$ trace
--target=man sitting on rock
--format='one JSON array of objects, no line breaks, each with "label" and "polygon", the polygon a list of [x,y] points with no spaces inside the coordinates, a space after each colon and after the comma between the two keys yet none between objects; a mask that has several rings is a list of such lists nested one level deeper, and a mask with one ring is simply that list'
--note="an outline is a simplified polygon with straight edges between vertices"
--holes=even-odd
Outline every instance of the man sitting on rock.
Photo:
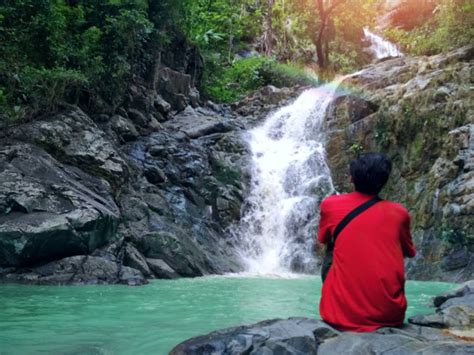
[{"label": "man sitting on rock", "polygon": [[355,192],[339,195],[332,195],[323,201],[320,208],[321,214],[318,236],[319,242],[330,245],[336,232],[337,239],[334,244],[333,261],[323,285],[320,306],[320,314],[324,321],[341,331],[369,332],[385,326],[399,326],[403,323],[407,306],[404,290],[405,278],[404,257],[413,257],[417,254],[410,235],[410,214],[401,204],[379,199],[378,195],[388,180],[392,167],[391,159],[380,153],[368,153],[361,155],[350,164],[351,180],[355,188]]}]

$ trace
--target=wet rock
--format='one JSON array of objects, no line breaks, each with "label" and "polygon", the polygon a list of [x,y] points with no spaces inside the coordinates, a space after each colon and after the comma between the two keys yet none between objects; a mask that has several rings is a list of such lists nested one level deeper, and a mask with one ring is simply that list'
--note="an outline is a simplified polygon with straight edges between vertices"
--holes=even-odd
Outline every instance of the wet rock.
[{"label": "wet rock", "polygon": [[443,303],[452,298],[459,297],[461,297],[469,295],[474,294],[474,280],[471,280],[464,283],[457,288],[453,290],[448,291],[440,295],[436,296],[433,300],[433,304],[437,307],[441,306]]},{"label": "wet rock", "polygon": [[434,298],[433,302],[436,308],[436,314],[422,315],[418,315],[410,318],[409,323],[425,326],[440,328],[459,329],[474,329],[474,280],[470,280],[454,290],[449,291]]},{"label": "wet rock", "polygon": [[364,333],[360,334],[352,333],[341,333],[338,337],[332,338],[324,342],[319,346],[317,354],[322,355],[338,354],[342,353],[347,354],[431,354],[433,353],[442,354],[449,348],[450,353],[464,354],[474,350],[474,345],[456,341],[455,338],[445,336],[440,332],[432,331],[428,334],[420,332],[418,327],[406,326],[400,329],[396,328],[383,328],[371,333]]},{"label": "wet rock", "polygon": [[157,278],[164,279],[174,279],[179,277],[179,275],[164,261],[160,259],[155,259],[147,258],[146,261],[149,267],[152,272]]},{"label": "wet rock", "polygon": [[171,105],[166,101],[159,95],[157,95],[154,101],[154,107],[165,117],[170,113],[171,109]]},{"label": "wet rock", "polygon": [[325,333],[318,341],[328,337],[335,336],[337,332],[322,322],[314,320],[301,318],[292,318],[285,320],[272,320],[266,321],[249,326],[244,326],[222,330],[188,340],[175,347],[170,353],[172,355],[179,355],[218,354],[316,354],[318,345],[314,336],[314,332]]},{"label": "wet rock", "polygon": [[152,274],[147,262],[144,257],[133,245],[127,244],[124,249],[124,256],[123,265],[128,266],[134,269],[138,270],[145,276],[151,276]]},{"label": "wet rock", "polygon": [[123,117],[119,115],[115,115],[110,119],[110,124],[112,129],[119,137],[122,142],[128,142],[136,140],[138,137],[138,133],[134,125]]},{"label": "wet rock", "polygon": [[190,238],[184,235],[177,236],[171,233],[162,232],[158,233],[150,233],[144,236],[138,241],[137,246],[144,254],[149,259],[162,259],[178,273],[183,276],[201,276],[213,270],[209,270],[209,266],[205,257],[202,252]]},{"label": "wet rock", "polygon": [[170,103],[173,109],[179,112],[185,109],[189,102],[189,96],[191,88],[191,75],[181,73],[166,67],[159,70],[157,83],[155,84],[157,89],[166,101]]},{"label": "wet rock", "polygon": [[128,109],[128,114],[130,118],[133,122],[139,126],[143,127],[147,127],[150,123],[150,119],[146,116],[146,114],[136,109]]},{"label": "wet rock", "polygon": [[190,339],[176,346],[169,354],[176,355],[225,354],[233,355],[254,354],[315,354],[322,355],[345,354],[353,355],[370,354],[378,355],[385,354],[442,354],[446,353],[467,354],[474,351],[474,344],[459,341],[454,337],[445,335],[438,330],[410,325],[399,328],[383,328],[371,333],[364,333],[338,332],[323,322],[311,319],[299,318],[291,318],[286,320],[271,320],[251,325],[220,330],[206,335]]},{"label": "wet rock", "polygon": [[287,104],[301,93],[305,88],[296,86],[291,88],[277,88],[273,86],[267,86],[244,98],[238,102],[233,104],[232,107],[238,114],[244,116],[250,124],[256,124],[263,120],[269,112],[277,109]]},{"label": "wet rock", "polygon": [[213,114],[207,115],[195,112],[190,106],[185,111],[178,115],[171,121],[165,124],[169,128],[180,131],[190,138],[194,139],[203,136],[215,133],[232,131],[233,127],[229,123]]},{"label": "wet rock", "polygon": [[113,199],[110,186],[104,180],[87,174],[76,168],[61,164],[41,149],[28,144],[2,142],[0,150],[0,266],[28,266],[40,262],[73,255],[88,253],[112,240],[115,234],[119,220],[120,213]]},{"label": "wet rock", "polygon": [[428,315],[421,315],[415,316],[409,319],[409,323],[437,328],[471,329],[474,327],[474,304],[472,296],[471,299],[460,300],[458,305],[447,306],[437,313]]},{"label": "wet rock", "polygon": [[14,282],[43,285],[74,285],[107,284],[114,284],[118,283],[133,286],[147,284],[146,280],[138,270],[122,266],[112,261],[100,257],[88,256],[74,256],[55,261],[50,263],[33,269],[29,271],[24,270],[21,272],[3,274],[1,280],[4,282]]},{"label": "wet rock", "polygon": [[378,106],[372,102],[363,99],[352,95],[342,95],[337,97],[329,107],[326,117],[326,121],[329,129],[341,128],[359,121],[372,114],[378,110]]},{"label": "wet rock", "polygon": [[159,168],[155,166],[148,166],[145,171],[145,175],[148,181],[153,184],[157,184],[165,182],[167,179],[165,173]]},{"label": "wet rock", "polygon": [[467,249],[463,248],[463,249],[455,251],[444,258],[441,267],[443,270],[450,271],[457,270],[467,266],[469,263],[472,255]]},{"label": "wet rock", "polygon": [[11,138],[34,143],[44,148],[59,161],[75,165],[92,174],[99,174],[115,184],[120,184],[125,181],[128,173],[127,165],[113,145],[95,123],[82,111],[78,108],[72,108],[48,120],[39,120],[11,129],[9,133]]},{"label": "wet rock", "polygon": [[189,95],[190,103],[193,108],[195,108],[199,107],[200,97],[199,91],[195,88],[191,88]]}]

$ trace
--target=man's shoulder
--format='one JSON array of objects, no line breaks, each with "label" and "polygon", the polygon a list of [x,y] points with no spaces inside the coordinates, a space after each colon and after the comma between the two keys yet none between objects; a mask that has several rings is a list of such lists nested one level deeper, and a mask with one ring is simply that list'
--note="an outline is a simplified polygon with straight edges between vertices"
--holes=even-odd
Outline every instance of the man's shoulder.
[{"label": "man's shoulder", "polygon": [[321,208],[328,207],[342,203],[341,202],[350,200],[350,194],[332,194],[324,199],[321,203]]},{"label": "man's shoulder", "polygon": [[384,200],[383,202],[384,204],[384,208],[389,208],[392,210],[397,212],[398,213],[403,217],[405,216],[409,216],[409,212],[408,210],[403,204],[396,202],[388,200]]},{"label": "man's shoulder", "polygon": [[320,203],[324,204],[328,204],[335,203],[344,199],[347,194],[333,194],[328,196]]}]

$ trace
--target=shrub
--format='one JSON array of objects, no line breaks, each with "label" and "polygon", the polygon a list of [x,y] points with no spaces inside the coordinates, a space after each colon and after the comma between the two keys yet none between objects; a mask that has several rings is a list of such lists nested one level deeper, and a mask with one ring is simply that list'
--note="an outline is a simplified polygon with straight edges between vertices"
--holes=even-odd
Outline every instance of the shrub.
[{"label": "shrub", "polygon": [[254,91],[266,85],[273,85],[279,87],[299,85],[318,85],[319,81],[316,75],[307,72],[303,69],[292,65],[278,63],[266,57],[259,57],[254,57],[237,60],[231,65],[220,71],[214,72],[214,76],[208,76],[204,84],[204,93],[212,99],[221,102],[233,102]]}]

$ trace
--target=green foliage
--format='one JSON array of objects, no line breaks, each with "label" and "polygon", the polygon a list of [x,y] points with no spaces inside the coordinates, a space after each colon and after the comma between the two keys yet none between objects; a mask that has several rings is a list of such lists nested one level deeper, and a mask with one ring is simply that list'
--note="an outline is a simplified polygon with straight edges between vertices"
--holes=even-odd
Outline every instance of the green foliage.
[{"label": "green foliage", "polygon": [[29,118],[43,112],[53,111],[61,101],[76,102],[82,98],[87,101],[100,98],[113,107],[123,99],[124,93],[132,77],[145,71],[147,56],[147,44],[153,37],[153,24],[148,18],[148,1],[114,0],[95,2],[83,0],[73,1],[49,0],[5,0],[0,7],[0,79],[6,90],[1,103],[6,113],[14,118]]},{"label": "green foliage", "polygon": [[[202,90],[205,94],[218,101],[230,102],[264,85],[287,86],[297,84],[317,84],[318,80],[308,73],[315,63],[315,39],[322,22],[314,0],[276,0],[269,13],[267,1],[243,0],[107,0],[100,1],[80,0],[3,0],[0,5],[0,98],[1,118],[28,119],[45,112],[54,111],[62,101],[77,103],[90,108],[113,111],[125,101],[128,86],[135,80],[146,77],[157,51],[165,52],[176,39],[176,33],[183,33],[182,39],[191,41],[197,45],[205,61]],[[387,33],[411,52],[426,54],[435,53],[473,41],[474,11],[472,0],[439,0],[434,17],[427,16],[434,0],[422,0],[426,5],[423,15],[408,23],[395,23]],[[331,14],[325,37],[324,49],[327,60],[331,65],[327,72],[319,75],[331,75],[335,72],[352,72],[370,60],[364,50],[362,27],[372,24],[377,16],[376,12],[378,0],[346,0]],[[268,13],[272,18],[272,37],[273,51],[270,58],[255,57],[255,52],[262,51],[262,37]],[[253,58],[239,60],[249,55]],[[400,15],[397,21],[405,18]]]},{"label": "green foliage", "polygon": [[365,149],[364,149],[363,145],[357,142],[355,142],[350,146],[348,150],[352,155],[357,156],[364,152]]},{"label": "green foliage", "polygon": [[268,60],[262,68],[261,74],[264,79],[265,85],[272,85],[280,87],[299,85],[311,85],[316,86],[322,82],[313,71],[305,67],[292,64],[287,64],[279,63],[274,60]]},{"label": "green foliage", "polygon": [[215,77],[205,83],[203,88],[205,92],[211,99],[222,102],[233,102],[254,91],[265,85],[273,85],[278,87],[301,84],[304,85],[315,85],[319,82],[316,76],[307,73],[304,69],[289,65],[279,63],[266,57],[255,57],[238,60],[231,65],[216,73]]},{"label": "green foliage", "polygon": [[246,94],[262,86],[264,82],[261,75],[261,71],[267,59],[260,57],[252,57],[254,58],[245,59],[237,61],[219,73],[214,80],[204,86],[205,93],[209,95],[213,99],[222,102],[230,102],[235,101]]},{"label": "green foliage", "polygon": [[417,55],[431,55],[439,53],[474,42],[474,2],[471,0],[439,0],[433,11],[428,15],[415,12],[416,16],[412,15],[406,19],[418,18],[416,22],[410,21],[407,25],[406,20],[401,19],[386,30],[385,35],[392,40],[400,44],[407,52]]},{"label": "green foliage", "polygon": [[385,149],[390,145],[390,123],[388,115],[386,111],[388,108],[384,107],[379,110],[376,125],[375,123],[374,137],[378,145]]}]

